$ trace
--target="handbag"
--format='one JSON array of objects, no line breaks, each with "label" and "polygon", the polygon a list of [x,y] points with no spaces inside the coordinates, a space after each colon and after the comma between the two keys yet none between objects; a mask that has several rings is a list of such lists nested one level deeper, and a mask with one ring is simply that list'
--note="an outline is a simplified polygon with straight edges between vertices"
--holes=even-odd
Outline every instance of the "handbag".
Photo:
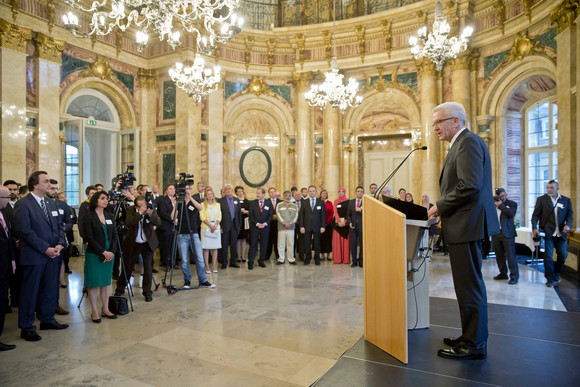
[{"label": "handbag", "polygon": [[212,233],[211,230],[211,228],[207,228],[205,232],[205,237],[212,238],[218,238],[219,233],[220,235],[219,228],[215,230],[216,231]]},{"label": "handbag", "polygon": [[109,299],[109,311],[114,314],[119,315],[125,315],[129,313],[127,298],[119,296],[110,296]]}]

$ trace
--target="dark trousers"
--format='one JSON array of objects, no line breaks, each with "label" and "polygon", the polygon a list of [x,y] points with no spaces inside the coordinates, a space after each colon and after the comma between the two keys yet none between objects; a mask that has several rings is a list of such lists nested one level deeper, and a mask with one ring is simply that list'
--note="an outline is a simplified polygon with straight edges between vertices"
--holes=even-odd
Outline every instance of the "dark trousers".
[{"label": "dark trousers", "polygon": [[270,259],[272,253],[273,251],[277,259],[279,258],[279,254],[277,246],[278,236],[278,221],[276,220],[272,220],[269,226],[270,227],[270,231],[267,248],[266,253],[266,259]]},{"label": "dark trousers", "polygon": [[265,259],[270,229],[269,231],[269,226],[262,229],[255,227],[250,227],[250,246],[248,258],[248,266],[253,268],[255,258],[257,254],[259,244],[260,250],[259,263],[264,263]]},{"label": "dark trousers", "polygon": [[0,335],[2,334],[4,325],[6,312],[8,305],[8,294],[10,273],[12,272],[12,263],[6,257],[6,261],[3,257],[3,262],[1,262],[0,269]]},{"label": "dark trousers", "polygon": [[21,289],[22,285],[23,278],[23,274],[22,267],[18,263],[18,257],[17,260],[16,270],[13,274],[10,270],[9,280],[10,296],[10,305],[13,307],[19,307]]},{"label": "dark trousers", "polygon": [[[358,226],[353,229],[350,229],[350,241],[352,261],[353,265],[362,265],[363,261],[363,257],[362,234],[362,229]],[[356,253],[358,249],[358,254]]]},{"label": "dark trousers", "polygon": [[304,235],[300,233],[299,229],[297,226],[295,229],[295,244],[294,242],[295,256],[300,260],[304,260]]},{"label": "dark trousers", "polygon": [[311,247],[313,244],[314,252],[314,260],[317,265],[320,261],[321,240],[321,236],[320,232],[306,231],[304,235],[303,245],[305,250],[305,264],[310,262],[312,258],[312,252]]},{"label": "dark trousers", "polygon": [[56,292],[55,288],[58,284],[59,267],[56,259],[48,259],[45,263],[36,265],[22,265],[23,278],[20,301],[18,322],[19,328],[25,331],[34,331],[35,312],[38,311],[40,322],[51,323],[55,322],[54,316],[56,305]]},{"label": "dark trousers", "polygon": [[[55,291],[56,299],[56,303],[57,307],[59,305],[60,293],[60,269],[63,263],[63,254],[62,254],[57,257],[53,259],[58,262],[56,262],[58,268],[58,272],[56,278],[55,277],[56,285],[56,293]],[[63,253],[65,249],[63,248]]]},{"label": "dark trousers", "polygon": [[147,296],[152,294],[151,288],[152,276],[153,252],[147,243],[135,243],[133,249],[132,254],[123,256],[123,270],[117,281],[116,292],[123,292],[127,285],[125,278],[125,273],[127,280],[130,280],[135,265],[140,254],[142,256],[144,269],[143,278],[143,295]]},{"label": "dark trousers", "polygon": [[160,247],[160,258],[162,266],[169,266],[172,261],[172,257],[170,257],[171,253],[172,231],[170,230],[160,230],[160,236],[161,236],[159,245]]},{"label": "dark trousers", "polygon": [[228,246],[230,251],[229,256],[230,256],[229,261],[230,264],[235,264],[237,259],[237,243],[239,231],[232,226],[226,233],[225,229],[221,236],[222,249],[221,251],[220,260],[222,265],[228,265]]},{"label": "dark trousers", "polygon": [[69,271],[69,261],[71,253],[70,246],[65,247],[67,248],[63,248],[62,252],[62,256],[65,267],[65,271]]},{"label": "dark trousers", "polygon": [[[567,240],[561,237],[555,237],[546,235],[544,238],[545,242],[544,262],[545,278],[549,281],[556,281],[560,279],[561,271],[567,257]],[[558,258],[556,262],[553,261],[553,252],[555,248]]]},{"label": "dark trousers", "polygon": [[115,254],[114,253],[113,269],[112,273],[115,277],[116,274],[118,276],[120,272],[120,252],[117,250]]},{"label": "dark trousers", "polygon": [[[519,271],[516,256],[515,238],[507,238],[501,233],[492,237],[492,242],[496,257],[498,268],[501,275],[507,275],[509,266],[510,279],[519,280]],[[506,257],[507,259],[507,265],[506,262]]]},{"label": "dark trousers", "polygon": [[463,243],[448,243],[450,260],[455,291],[459,307],[462,329],[462,339],[465,344],[477,348],[481,348],[486,347],[488,332],[487,301],[486,290],[481,270],[482,260],[482,243],[480,240]]}]

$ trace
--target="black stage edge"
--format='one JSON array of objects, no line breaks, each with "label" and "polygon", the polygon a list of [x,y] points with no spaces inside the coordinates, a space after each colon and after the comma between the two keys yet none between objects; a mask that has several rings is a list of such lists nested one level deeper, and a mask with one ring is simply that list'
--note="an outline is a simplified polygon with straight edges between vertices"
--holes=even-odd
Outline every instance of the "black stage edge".
[{"label": "black stage edge", "polygon": [[409,331],[409,364],[405,365],[362,338],[338,360],[334,366],[313,385],[318,387],[329,386],[485,386],[577,386],[580,380],[580,314],[495,304],[488,304],[489,330],[487,360],[451,360],[437,356],[437,350],[443,347],[442,337],[456,337],[461,334],[458,308],[456,300],[430,297],[431,329]]}]

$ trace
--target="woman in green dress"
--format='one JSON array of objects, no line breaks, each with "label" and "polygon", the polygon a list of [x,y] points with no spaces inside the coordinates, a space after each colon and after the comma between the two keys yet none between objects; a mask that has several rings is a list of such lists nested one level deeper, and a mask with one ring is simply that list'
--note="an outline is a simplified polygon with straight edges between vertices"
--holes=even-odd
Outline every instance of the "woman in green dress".
[{"label": "woman in green dress", "polygon": [[87,289],[91,308],[91,318],[93,322],[100,324],[101,320],[97,305],[97,300],[99,289],[100,290],[102,305],[102,317],[113,319],[118,317],[109,311],[108,303],[109,299],[114,256],[117,248],[117,234],[113,217],[105,209],[108,205],[109,197],[106,192],[102,191],[94,194],[90,200],[88,214],[83,218],[85,239],[88,244],[86,250],[84,272],[84,285]]}]

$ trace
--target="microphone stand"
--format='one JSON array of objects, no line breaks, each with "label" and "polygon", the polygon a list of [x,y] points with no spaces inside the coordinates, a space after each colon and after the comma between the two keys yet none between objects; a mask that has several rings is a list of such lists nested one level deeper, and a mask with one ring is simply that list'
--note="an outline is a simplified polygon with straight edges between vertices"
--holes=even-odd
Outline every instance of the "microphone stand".
[{"label": "microphone stand", "polygon": [[422,147],[414,148],[405,158],[394,170],[379,187],[375,193],[374,198],[377,199],[380,197],[382,189],[383,189],[394,176],[401,167],[411,155],[414,152],[418,150],[426,150],[428,146],[424,146]]}]

